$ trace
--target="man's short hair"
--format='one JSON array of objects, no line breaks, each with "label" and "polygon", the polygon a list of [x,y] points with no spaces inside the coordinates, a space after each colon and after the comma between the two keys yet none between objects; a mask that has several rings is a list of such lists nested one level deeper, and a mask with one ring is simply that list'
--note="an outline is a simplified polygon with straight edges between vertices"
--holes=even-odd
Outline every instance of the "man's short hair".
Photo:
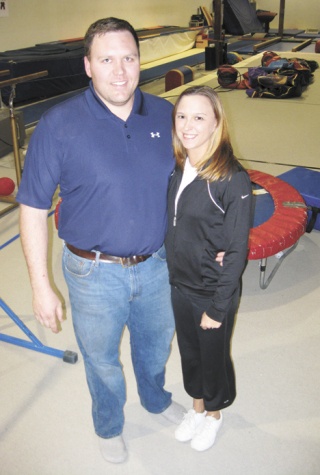
[{"label": "man's short hair", "polygon": [[125,20],[112,17],[107,17],[109,18],[100,19],[91,24],[86,33],[84,39],[84,52],[85,56],[90,57],[91,48],[93,40],[95,36],[100,36],[110,32],[121,31],[127,31],[131,33],[134,39],[138,49],[139,54],[140,53],[139,46],[139,40],[136,32],[130,23]]}]

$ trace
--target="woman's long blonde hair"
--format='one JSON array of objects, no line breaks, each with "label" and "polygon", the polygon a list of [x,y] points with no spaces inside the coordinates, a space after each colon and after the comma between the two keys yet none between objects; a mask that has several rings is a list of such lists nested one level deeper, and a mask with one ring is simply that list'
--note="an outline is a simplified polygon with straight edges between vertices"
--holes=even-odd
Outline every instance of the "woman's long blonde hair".
[{"label": "woman's long blonde hair", "polygon": [[226,117],[224,111],[222,104],[218,96],[212,88],[208,86],[193,86],[181,93],[173,109],[173,129],[172,134],[173,144],[173,148],[177,164],[183,170],[187,155],[187,151],[182,144],[176,133],[175,122],[178,107],[182,98],[186,96],[199,95],[207,97],[210,102],[217,121],[217,126],[212,136],[211,143],[209,144],[207,152],[201,161],[196,166],[199,176],[204,179],[209,180],[210,182],[225,178],[230,174],[236,162],[230,140]]}]

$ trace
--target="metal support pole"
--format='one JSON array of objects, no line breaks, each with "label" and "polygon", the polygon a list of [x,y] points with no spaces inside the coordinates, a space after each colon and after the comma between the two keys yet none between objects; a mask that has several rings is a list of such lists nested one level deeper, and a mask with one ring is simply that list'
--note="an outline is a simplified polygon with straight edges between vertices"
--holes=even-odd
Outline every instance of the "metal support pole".
[{"label": "metal support pole", "polygon": [[30,341],[14,337],[0,333],[0,341],[2,341],[20,346],[29,349],[46,354],[60,358],[65,362],[73,364],[77,362],[78,358],[77,353],[68,350],[64,351],[53,348],[42,344],[40,340],[35,336],[21,320],[6,304],[0,297],[0,305],[6,313],[16,324],[23,332],[29,339]]},{"label": "metal support pole", "polygon": [[274,276],[282,263],[287,256],[297,247],[298,243],[298,240],[293,246],[284,251],[279,252],[276,256],[278,260],[267,279],[266,276],[267,258],[264,258],[260,260],[260,277],[259,282],[261,290],[265,290],[269,285]]},{"label": "metal support pole", "polygon": [[279,11],[280,9],[279,16],[278,36],[283,37],[284,28],[284,24],[285,6],[285,0],[280,0],[280,4]]},{"label": "metal support pole", "polygon": [[17,185],[20,185],[22,173],[21,168],[21,160],[19,148],[19,142],[18,138],[17,129],[16,119],[14,111],[13,101],[15,97],[15,85],[11,85],[11,91],[9,99],[9,103],[10,119],[12,138],[13,148],[15,168],[16,174]]},{"label": "metal support pole", "polygon": [[222,0],[214,0],[214,39],[216,58],[216,67],[218,68],[223,62],[223,50],[222,27]]}]

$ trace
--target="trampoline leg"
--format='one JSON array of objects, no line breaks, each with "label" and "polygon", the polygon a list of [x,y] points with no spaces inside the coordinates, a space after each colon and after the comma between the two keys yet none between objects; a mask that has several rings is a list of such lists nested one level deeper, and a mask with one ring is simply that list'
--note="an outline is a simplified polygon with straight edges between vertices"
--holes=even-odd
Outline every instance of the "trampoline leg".
[{"label": "trampoline leg", "polygon": [[260,282],[259,280],[260,288],[263,289],[263,290],[267,288],[277,271],[285,258],[286,257],[297,247],[298,243],[298,240],[295,244],[286,250],[279,253],[275,256],[278,258],[278,262],[275,265],[268,278],[266,279],[266,275],[267,258],[264,258],[260,260]]},{"label": "trampoline leg", "polygon": [[32,341],[25,340],[0,333],[0,341],[2,341],[20,346],[29,349],[60,358],[65,362],[73,364],[77,362],[78,358],[77,353],[68,350],[64,351],[43,345],[37,338],[26,326],[16,314],[8,307],[4,301],[0,297],[0,305],[7,314],[19,327],[29,338]]}]

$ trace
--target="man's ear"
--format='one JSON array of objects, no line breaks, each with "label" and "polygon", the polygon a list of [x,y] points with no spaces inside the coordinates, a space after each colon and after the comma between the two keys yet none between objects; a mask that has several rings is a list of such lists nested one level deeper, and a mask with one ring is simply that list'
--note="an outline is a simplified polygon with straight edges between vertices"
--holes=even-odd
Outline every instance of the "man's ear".
[{"label": "man's ear", "polygon": [[87,76],[91,78],[92,77],[91,70],[90,62],[87,56],[85,56],[84,59],[84,65]]}]

